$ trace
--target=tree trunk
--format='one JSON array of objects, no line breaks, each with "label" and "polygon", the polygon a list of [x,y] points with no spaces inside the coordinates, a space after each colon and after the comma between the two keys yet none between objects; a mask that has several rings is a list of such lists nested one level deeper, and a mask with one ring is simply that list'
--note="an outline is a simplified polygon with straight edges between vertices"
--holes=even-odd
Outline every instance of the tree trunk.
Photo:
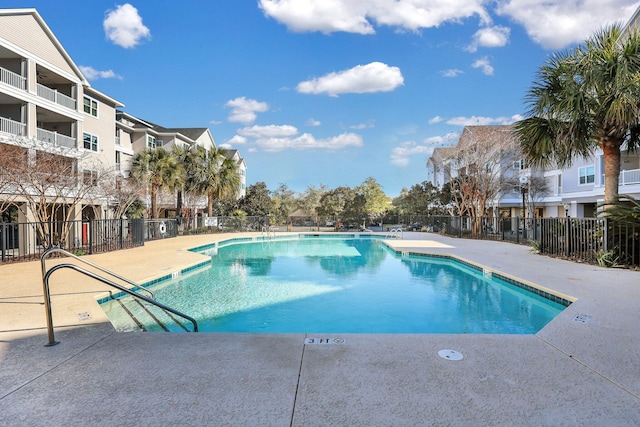
[{"label": "tree trunk", "polygon": [[212,215],[213,209],[213,199],[214,197],[213,190],[209,190],[207,195],[208,201],[208,216],[210,217],[214,216]]},{"label": "tree trunk", "polygon": [[615,142],[607,142],[603,144],[604,160],[605,187],[604,202],[607,203],[611,202],[618,197],[619,185],[620,163],[621,154],[620,151],[620,144],[616,144]]},{"label": "tree trunk", "polygon": [[176,211],[176,216],[181,219],[182,215],[183,197],[183,191],[181,187],[177,190]]},{"label": "tree trunk", "polygon": [[157,193],[158,189],[155,185],[151,185],[151,213],[152,219],[154,219],[158,217],[157,204]]}]

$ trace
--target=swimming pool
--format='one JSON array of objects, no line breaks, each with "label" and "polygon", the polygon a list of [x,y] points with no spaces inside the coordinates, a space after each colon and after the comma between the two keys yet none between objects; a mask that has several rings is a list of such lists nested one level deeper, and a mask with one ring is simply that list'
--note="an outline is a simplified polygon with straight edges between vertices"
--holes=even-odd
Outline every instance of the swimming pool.
[{"label": "swimming pool", "polygon": [[[307,238],[279,240],[245,241],[234,239],[199,251],[211,255],[211,261],[207,267],[151,286],[157,300],[196,318],[201,332],[293,333],[460,333],[483,334],[535,334],[568,305],[569,301],[553,297],[554,301],[523,289],[521,284],[509,278],[487,273],[482,268],[447,257],[396,253],[378,239],[354,237],[326,238],[311,236]],[[139,330],[140,326],[131,321],[132,316],[136,317],[144,330],[162,330],[158,323],[166,325],[168,329],[179,331],[171,319],[163,319],[160,313],[150,317],[143,305],[124,297],[102,303],[103,308],[118,331]]]}]

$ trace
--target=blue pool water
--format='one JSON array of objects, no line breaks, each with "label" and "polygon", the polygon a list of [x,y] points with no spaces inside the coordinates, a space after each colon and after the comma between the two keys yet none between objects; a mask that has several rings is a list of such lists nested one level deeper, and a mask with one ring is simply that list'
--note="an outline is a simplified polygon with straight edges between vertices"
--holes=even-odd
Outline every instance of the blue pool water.
[{"label": "blue pool water", "polygon": [[[295,240],[267,241],[224,245],[208,252],[212,257],[210,265],[203,270],[157,284],[152,287],[157,300],[196,318],[201,332],[293,333],[462,333],[485,334],[532,334],[539,330],[564,309],[564,305],[526,291],[505,280],[486,276],[483,271],[447,258],[396,254],[379,240],[355,238],[345,239],[308,238]],[[133,304],[122,297],[120,302],[110,301],[102,305],[118,330],[136,329],[122,309],[125,303],[134,314],[142,310],[140,303]],[[145,322],[145,330],[160,330],[153,321]]]}]

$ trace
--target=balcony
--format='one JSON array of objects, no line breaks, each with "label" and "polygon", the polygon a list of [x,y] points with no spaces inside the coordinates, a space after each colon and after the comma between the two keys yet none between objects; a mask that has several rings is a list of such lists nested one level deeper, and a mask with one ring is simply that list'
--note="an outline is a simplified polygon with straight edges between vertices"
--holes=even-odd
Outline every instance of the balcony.
[{"label": "balcony", "polygon": [[75,110],[76,108],[76,100],[72,98],[46,86],[37,83],[37,94],[41,97],[68,108]]},{"label": "balcony", "polygon": [[76,149],[76,139],[71,137],[54,132],[43,129],[37,128],[37,140],[47,142],[55,146],[59,146]]},{"label": "balcony", "polygon": [[26,124],[12,120],[4,117],[0,117],[0,132],[12,135],[21,136],[26,136]]},{"label": "balcony", "polygon": [[625,185],[636,184],[640,183],[640,169],[635,169],[633,170],[624,170],[620,172],[619,179],[619,185]]},{"label": "balcony", "polygon": [[26,90],[26,78],[16,73],[10,71],[1,67],[0,68],[0,82],[7,84],[22,90]]}]

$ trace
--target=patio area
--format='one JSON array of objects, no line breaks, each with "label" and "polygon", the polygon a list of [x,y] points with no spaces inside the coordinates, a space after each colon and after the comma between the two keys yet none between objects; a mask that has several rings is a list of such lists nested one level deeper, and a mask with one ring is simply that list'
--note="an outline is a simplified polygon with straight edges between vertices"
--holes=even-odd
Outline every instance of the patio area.
[{"label": "patio area", "polygon": [[[531,254],[529,247],[501,242],[467,240],[415,232],[391,241],[395,250],[451,254],[576,298],[575,302],[536,335],[473,335],[297,334],[115,333],[95,298],[105,291],[105,286],[65,270],[53,276],[51,285],[54,326],[59,345],[48,347],[39,262],[0,265],[0,426],[173,425],[293,426],[454,425],[605,425],[640,426],[640,271],[609,269]],[[229,237],[224,235],[200,235],[146,242],[146,246],[86,257],[93,262],[141,283],[198,264],[207,258],[188,249]],[[465,357],[461,361],[445,360],[437,355],[443,349],[455,349]]]}]

